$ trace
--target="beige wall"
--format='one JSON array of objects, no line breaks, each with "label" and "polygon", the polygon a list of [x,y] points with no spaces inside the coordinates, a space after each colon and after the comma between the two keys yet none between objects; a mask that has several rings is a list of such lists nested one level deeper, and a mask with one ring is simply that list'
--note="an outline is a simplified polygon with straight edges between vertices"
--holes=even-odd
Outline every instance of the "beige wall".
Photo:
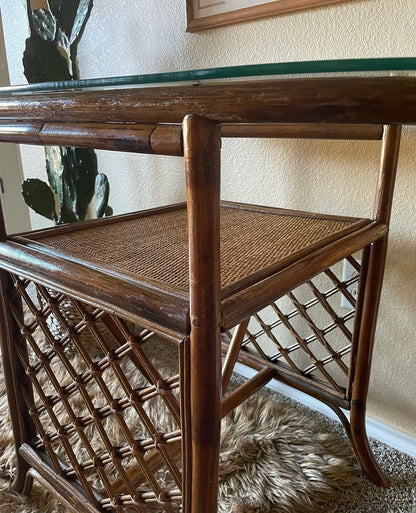
[{"label": "beige wall", "polygon": [[[365,57],[411,56],[415,54],[416,0],[362,0],[335,6],[192,34],[185,33],[185,11],[183,1],[153,0],[96,0],[80,47],[79,58],[82,78],[155,72],[205,67],[298,60]],[[228,141],[223,144],[224,177],[223,198],[340,213],[369,214],[377,167],[377,143],[331,143],[283,141]],[[416,240],[415,236],[416,188],[416,137],[408,130],[403,142],[393,214],[390,246],[373,369],[369,408],[371,416],[416,436],[414,413],[416,405],[416,344],[414,333],[416,326]],[[184,199],[182,160],[118,155],[100,152],[100,169],[109,175],[112,188],[111,203],[116,212]],[[1,1],[3,19],[12,83],[22,83],[21,56],[27,30],[23,2]],[[42,149],[23,147],[23,167],[27,176],[44,175]],[[40,224],[38,219],[33,219],[35,226]]]},{"label": "beige wall", "polygon": [[[18,149],[14,144],[1,143],[0,148],[0,176],[2,183],[0,198],[2,206],[6,228],[9,233],[27,231],[30,227],[29,209],[21,205],[21,198],[20,187],[23,177],[23,172]],[[2,25],[0,19],[0,86],[6,86],[10,85],[6,55],[4,44],[3,31]]]}]

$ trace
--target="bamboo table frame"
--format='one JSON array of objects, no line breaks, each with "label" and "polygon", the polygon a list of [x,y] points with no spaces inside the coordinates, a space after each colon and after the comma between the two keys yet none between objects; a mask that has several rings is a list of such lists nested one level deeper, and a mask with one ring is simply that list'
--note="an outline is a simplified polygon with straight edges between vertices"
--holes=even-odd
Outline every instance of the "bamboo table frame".
[{"label": "bamboo table frame", "polygon": [[[59,227],[32,234],[9,236],[1,225],[0,257],[2,294],[1,323],[2,350],[18,460],[14,490],[28,492],[32,477],[36,477],[74,511],[123,511],[130,506],[146,512],[146,502],[158,502],[164,511],[173,511],[173,504],[180,502],[185,513],[215,513],[217,506],[218,457],[221,417],[274,377],[323,400],[340,415],[364,471],[377,485],[388,485],[373,456],[366,436],[365,413],[374,335],[386,254],[388,229],[402,124],[416,123],[416,78],[318,78],[275,80],[191,86],[175,86],[106,90],[81,90],[0,96],[0,140],[41,145],[61,144],[145,153],[184,156],[189,240],[189,294],[150,280],[141,281],[118,273],[107,273],[79,257],[63,258],[60,250],[46,244],[45,237],[75,236],[78,227]],[[159,384],[156,370],[149,365],[144,355],[129,342],[133,361],[151,377],[156,375],[154,391],[163,395],[171,411],[179,419],[183,469],[179,472],[172,460],[179,447],[176,438],[155,439],[152,450],[142,460],[140,473],[150,479],[160,460],[166,461],[183,492],[139,494],[134,491],[142,477],[130,472],[110,484],[102,497],[90,487],[80,465],[73,461],[70,472],[61,471],[32,440],[39,434],[39,412],[47,410],[54,419],[48,397],[35,408],[32,388],[42,364],[49,374],[48,356],[40,355],[40,367],[27,366],[26,341],[30,339],[30,327],[23,322],[18,304],[23,298],[36,315],[35,326],[46,326],[42,316],[47,310],[35,306],[26,293],[27,281],[33,281],[50,301],[49,310],[56,307],[49,290],[70,296],[81,311],[86,304],[100,309],[100,317],[122,346],[129,340],[123,320],[131,321],[180,344],[179,406],[170,393],[169,383]],[[382,157],[372,220],[343,220],[352,225],[285,260],[252,278],[243,279],[238,286],[221,286],[220,253],[220,158],[221,137],[297,137],[382,140]],[[250,316],[330,266],[362,249],[363,253],[347,390],[341,394],[331,393],[305,377],[286,371],[271,361],[241,350]],[[237,359],[255,368],[259,373],[236,391],[222,399]],[[85,427],[74,421],[70,427],[60,426],[52,438],[43,438],[45,445],[76,430],[82,439]],[[225,208],[275,215],[271,209],[224,204]],[[229,344],[224,344],[226,357],[223,369],[220,331],[226,332],[236,326]],[[117,219],[84,222],[83,229],[111,226],[121,221]],[[121,349],[105,359],[106,367],[123,355]],[[158,209],[148,215],[167,215],[178,207]],[[121,222],[140,221],[141,215],[122,216]],[[52,353],[66,359],[57,340]],[[97,472],[101,472],[107,461],[98,459]],[[317,301],[326,304],[326,298],[316,290]],[[86,385],[79,375],[72,387]],[[340,408],[351,410],[349,423]],[[344,294],[348,294],[346,284],[338,283]],[[60,390],[64,403],[67,391]],[[121,377],[122,384],[128,389],[129,384]],[[120,461],[110,453],[117,467]],[[278,322],[287,323],[286,316]]]}]

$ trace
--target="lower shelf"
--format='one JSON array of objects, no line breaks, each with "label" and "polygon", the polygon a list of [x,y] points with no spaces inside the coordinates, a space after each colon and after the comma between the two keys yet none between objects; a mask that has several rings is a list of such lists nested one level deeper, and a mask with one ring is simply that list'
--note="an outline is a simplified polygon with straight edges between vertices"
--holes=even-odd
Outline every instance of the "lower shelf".
[{"label": "lower shelf", "polygon": [[[12,237],[9,241],[0,244],[0,264],[3,268],[75,296],[126,316],[133,322],[151,329],[156,329],[173,338],[183,338],[189,332],[188,259],[187,219],[185,205],[176,205],[153,210],[48,229]],[[222,310],[225,330],[230,328],[304,281],[307,277],[320,272],[342,258],[355,252],[383,235],[387,227],[364,219],[330,216],[247,205],[224,203],[221,210],[221,249]]]}]

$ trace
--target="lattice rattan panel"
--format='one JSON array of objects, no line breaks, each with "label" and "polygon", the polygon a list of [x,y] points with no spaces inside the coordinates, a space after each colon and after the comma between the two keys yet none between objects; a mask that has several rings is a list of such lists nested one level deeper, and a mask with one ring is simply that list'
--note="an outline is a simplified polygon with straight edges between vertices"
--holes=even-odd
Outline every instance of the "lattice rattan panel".
[{"label": "lattice rattan panel", "polygon": [[[176,348],[174,344],[154,336],[152,332],[138,328],[113,315],[17,276],[11,275],[15,287],[9,304],[22,336],[16,345],[17,354],[33,387],[33,396],[22,387],[22,392],[38,435],[31,445],[48,459],[58,474],[67,479],[75,479],[81,485],[89,499],[99,508],[118,512],[177,511],[181,502],[180,419],[178,395],[179,383]],[[159,362],[163,344],[163,352],[170,352],[169,364]]]},{"label": "lattice rattan panel", "polygon": [[348,385],[350,369],[350,358],[353,336],[356,300],[351,291],[352,286],[358,288],[360,268],[360,257],[355,258],[351,256],[346,259],[356,271],[353,277],[347,280],[343,280],[343,261],[326,270],[253,316],[250,320],[242,346],[242,351],[263,358],[293,374],[309,378],[316,383],[341,396],[348,396]]}]

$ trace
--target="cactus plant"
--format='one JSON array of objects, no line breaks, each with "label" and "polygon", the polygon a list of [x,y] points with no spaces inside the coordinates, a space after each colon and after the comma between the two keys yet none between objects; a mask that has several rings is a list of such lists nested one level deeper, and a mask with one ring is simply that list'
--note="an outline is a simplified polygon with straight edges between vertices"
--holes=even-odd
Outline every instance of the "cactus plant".
[{"label": "cactus plant", "polygon": [[[66,223],[85,219],[92,199],[95,198],[96,216],[111,215],[113,210],[108,206],[109,184],[107,177],[97,172],[97,160],[95,152],[91,149],[64,147],[45,147],[48,183],[38,179],[28,179],[23,182],[22,189],[23,198],[30,208],[58,224]],[[77,63],[77,45],[81,36],[92,7],[92,0],[44,0],[46,8],[32,9],[30,0],[27,0],[27,10],[31,36],[27,39],[23,59],[24,73],[29,83],[50,81],[75,80],[79,78]]]}]

